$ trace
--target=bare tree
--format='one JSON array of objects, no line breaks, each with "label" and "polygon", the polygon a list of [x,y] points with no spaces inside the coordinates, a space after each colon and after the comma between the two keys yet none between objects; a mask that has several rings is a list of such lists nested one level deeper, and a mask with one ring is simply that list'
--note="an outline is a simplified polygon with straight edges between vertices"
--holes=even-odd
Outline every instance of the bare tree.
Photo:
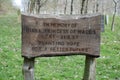
[{"label": "bare tree", "polygon": [[65,14],[66,14],[67,6],[67,0],[65,2],[64,13]]},{"label": "bare tree", "polygon": [[89,0],[82,0],[81,7],[81,14],[85,14],[88,13],[88,4]]},{"label": "bare tree", "polygon": [[86,0],[85,12],[83,13],[87,13],[88,9],[88,1],[90,0]]},{"label": "bare tree", "polygon": [[96,1],[96,12],[100,11],[99,10],[99,7],[98,9],[99,5],[98,1]]},{"label": "bare tree", "polygon": [[74,13],[73,12],[73,0],[71,0],[71,7],[70,14]]},{"label": "bare tree", "polygon": [[28,0],[28,5],[27,12],[32,13],[34,13],[39,14],[40,10],[43,5],[45,5],[48,0],[30,0],[29,2]]},{"label": "bare tree", "polygon": [[114,28],[115,18],[117,10],[117,1],[113,0],[114,4],[114,12],[112,20],[111,29],[113,32],[114,30]]},{"label": "bare tree", "polygon": [[81,14],[83,14],[85,4],[85,0],[82,0],[81,6],[82,4],[81,9]]}]

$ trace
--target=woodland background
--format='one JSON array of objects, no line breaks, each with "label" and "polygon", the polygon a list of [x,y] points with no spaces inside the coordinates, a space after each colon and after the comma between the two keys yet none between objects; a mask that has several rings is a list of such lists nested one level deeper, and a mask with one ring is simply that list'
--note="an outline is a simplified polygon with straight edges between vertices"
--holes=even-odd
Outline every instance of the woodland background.
[{"label": "woodland background", "polygon": [[[97,57],[96,76],[96,80],[120,80],[120,29],[120,0],[23,0],[21,10],[20,10],[18,6],[13,6],[13,4],[11,0],[0,0],[0,80],[23,80],[22,69],[23,62],[23,58],[21,56],[21,25],[20,16],[21,12],[20,11],[31,14],[72,14],[77,14],[100,13],[106,15],[105,18],[105,31],[101,33],[101,55],[98,59]],[[62,57],[38,58],[36,59],[35,72],[35,80],[82,80],[83,75],[84,67],[85,56],[64,56]]]}]

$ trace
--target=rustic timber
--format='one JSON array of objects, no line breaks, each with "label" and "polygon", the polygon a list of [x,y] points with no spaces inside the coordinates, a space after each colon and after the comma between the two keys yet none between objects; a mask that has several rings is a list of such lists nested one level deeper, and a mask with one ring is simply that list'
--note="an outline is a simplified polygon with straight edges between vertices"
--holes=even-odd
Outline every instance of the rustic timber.
[{"label": "rustic timber", "polygon": [[[83,0],[36,0],[24,0],[22,4],[23,4],[23,12],[28,14],[22,14],[22,55],[24,58],[23,72],[24,74],[24,80],[34,80],[34,58],[37,57],[57,56],[74,55],[79,55],[81,54],[86,55],[85,68],[84,76],[83,80],[95,80],[95,68],[96,70],[95,64],[96,66],[95,58],[99,56],[100,56],[100,32],[105,30],[104,29],[104,17],[100,15],[96,14],[89,15],[85,15],[79,16],[81,15],[75,15],[77,14],[84,13],[83,8],[85,9],[85,13],[91,13],[91,8],[94,12],[97,8],[94,8],[94,3],[93,5],[94,0],[86,0],[85,4],[84,6],[78,5],[81,4]],[[85,6],[85,5],[89,3],[89,5]],[[47,14],[45,15],[40,15],[42,14]]]},{"label": "rustic timber", "polygon": [[56,56],[75,55],[89,55],[97,57],[100,56],[100,34],[103,22],[103,16],[98,14],[96,15],[86,15],[82,16],[78,15],[55,15],[57,16],[49,15],[29,15],[23,14],[22,17],[22,56],[25,57],[31,58],[35,57],[52,56]]},{"label": "rustic timber", "polygon": [[84,73],[83,80],[96,80],[96,58],[92,56],[86,56],[85,65]]},{"label": "rustic timber", "polygon": [[24,58],[23,71],[22,69],[23,72],[24,80],[35,80],[34,77],[34,58],[28,59],[29,58]]}]

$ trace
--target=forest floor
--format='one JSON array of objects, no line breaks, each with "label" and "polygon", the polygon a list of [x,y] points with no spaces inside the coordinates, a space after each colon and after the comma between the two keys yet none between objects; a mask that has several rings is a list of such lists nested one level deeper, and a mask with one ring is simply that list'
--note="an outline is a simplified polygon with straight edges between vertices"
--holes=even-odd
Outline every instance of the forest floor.
[{"label": "forest floor", "polygon": [[[15,13],[13,14],[0,15],[0,80],[23,80],[22,71],[23,59],[21,56],[21,27],[19,19]],[[101,45],[101,55],[98,59],[97,57],[96,74],[96,80],[120,80],[120,17],[116,17],[115,22],[115,31],[113,32],[109,29],[111,29],[111,17],[109,23],[107,26],[105,24],[105,32],[102,32]],[[38,58],[36,59],[35,70],[35,80],[82,80],[83,75],[84,67],[85,56],[81,56],[80,55],[76,56],[68,56],[56,57]]]}]

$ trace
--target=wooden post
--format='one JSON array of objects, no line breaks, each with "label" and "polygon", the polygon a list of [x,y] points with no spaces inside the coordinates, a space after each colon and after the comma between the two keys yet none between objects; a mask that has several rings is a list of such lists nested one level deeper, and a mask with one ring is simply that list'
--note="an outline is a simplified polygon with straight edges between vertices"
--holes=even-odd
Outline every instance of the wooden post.
[{"label": "wooden post", "polygon": [[96,61],[95,57],[90,56],[86,56],[85,65],[84,73],[83,80],[96,80]]},{"label": "wooden post", "polygon": [[35,59],[34,58],[28,59],[29,58],[24,58],[23,70],[24,80],[34,80],[34,61]]}]

